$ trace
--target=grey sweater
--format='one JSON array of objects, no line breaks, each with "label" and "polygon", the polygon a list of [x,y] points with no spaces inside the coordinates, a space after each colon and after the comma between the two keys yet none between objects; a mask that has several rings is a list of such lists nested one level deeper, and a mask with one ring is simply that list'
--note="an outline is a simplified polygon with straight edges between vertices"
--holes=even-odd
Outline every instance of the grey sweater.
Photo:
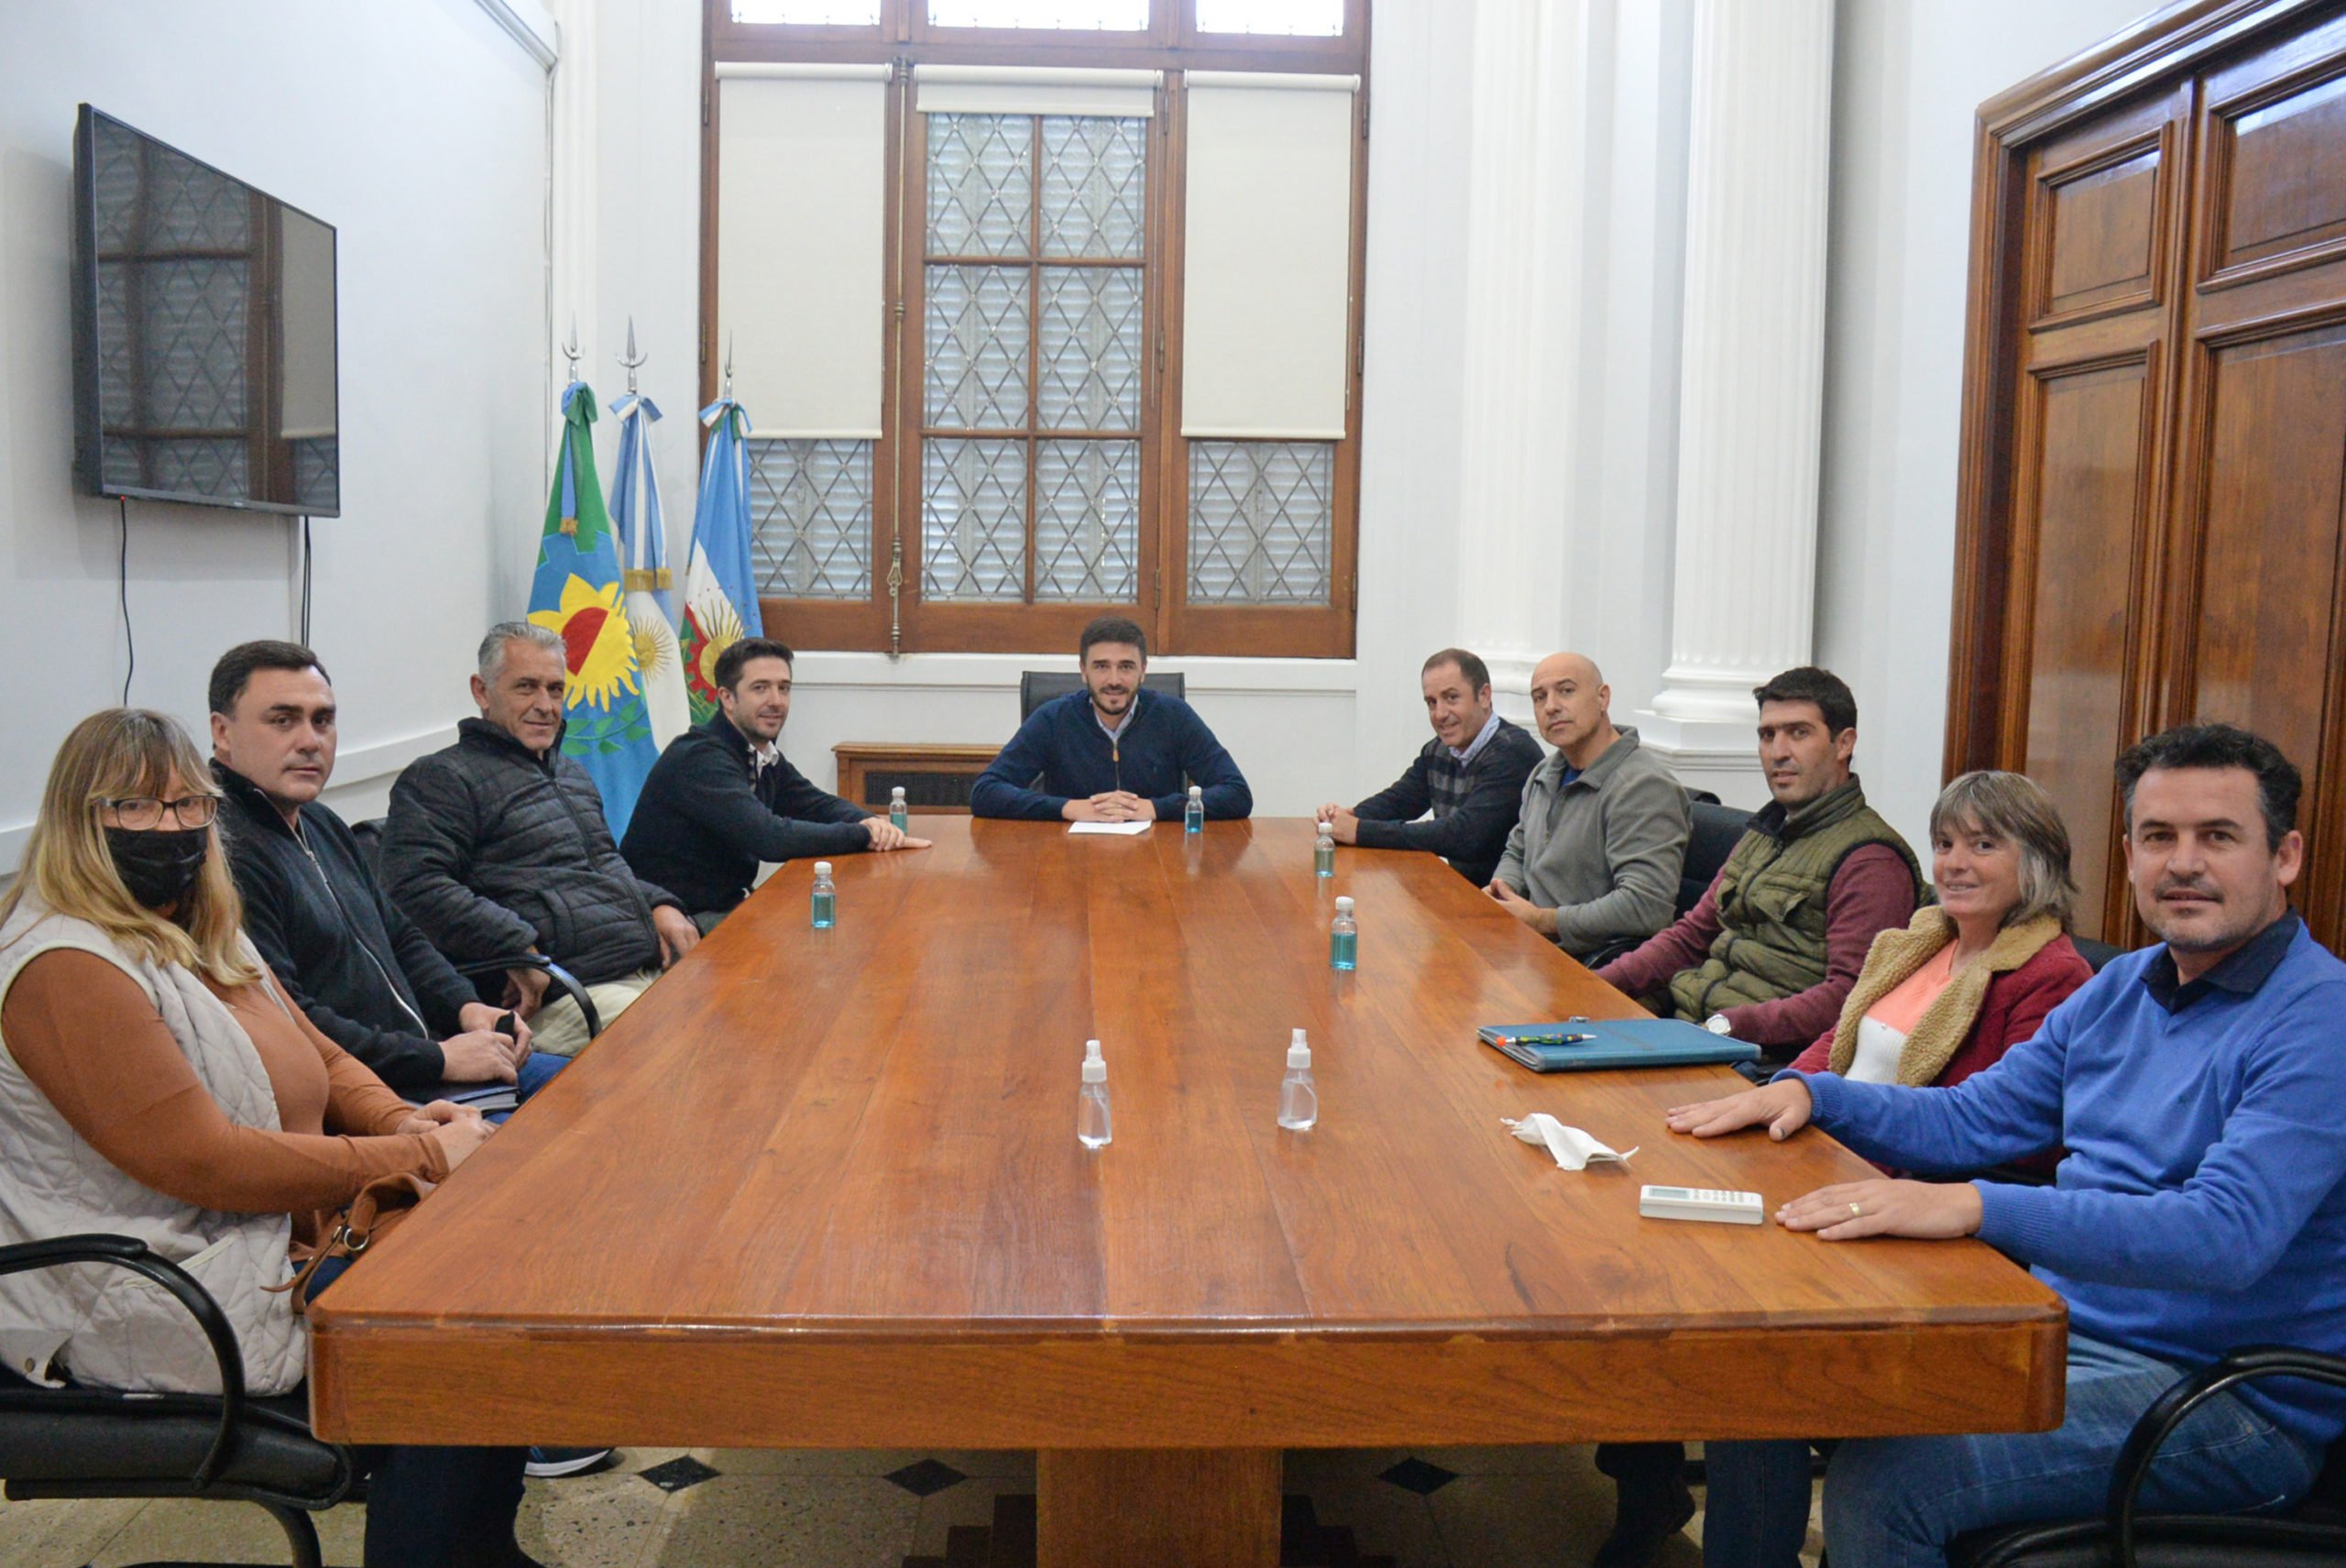
[{"label": "grey sweater", "polygon": [[1670,925],[1692,820],[1687,795],[1663,762],[1641,750],[1635,728],[1621,727],[1618,740],[1570,784],[1562,783],[1567,764],[1562,752],[1551,753],[1526,780],[1518,817],[1495,875],[1540,907],[1556,909],[1556,942],[1574,957],[1586,957],[1620,939],[1642,940]]}]

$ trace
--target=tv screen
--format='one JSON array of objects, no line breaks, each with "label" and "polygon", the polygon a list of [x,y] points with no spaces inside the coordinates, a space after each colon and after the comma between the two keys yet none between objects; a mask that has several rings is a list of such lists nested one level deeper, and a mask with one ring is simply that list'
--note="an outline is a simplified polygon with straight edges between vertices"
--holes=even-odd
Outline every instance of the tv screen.
[{"label": "tv screen", "polygon": [[325,516],[339,515],[335,228],[83,104],[76,127],[73,294],[77,478],[88,493]]}]

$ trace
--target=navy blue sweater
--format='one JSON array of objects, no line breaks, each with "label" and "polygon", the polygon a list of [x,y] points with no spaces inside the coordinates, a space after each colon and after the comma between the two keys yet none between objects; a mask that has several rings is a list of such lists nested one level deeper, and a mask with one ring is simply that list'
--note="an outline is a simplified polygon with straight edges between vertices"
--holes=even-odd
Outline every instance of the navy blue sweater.
[{"label": "navy blue sweater", "polygon": [[[1113,744],[1094,718],[1088,692],[1073,692],[1038,707],[972,787],[971,808],[975,816],[1056,821],[1068,801],[1122,789],[1151,799],[1157,819],[1179,819],[1186,805],[1184,776],[1202,788],[1203,810],[1211,818],[1244,818],[1252,813],[1252,796],[1244,776],[1204,722],[1184,700],[1144,689],[1135,694],[1134,709]],[[1029,787],[1040,776],[1040,789]]]},{"label": "navy blue sweater", "polygon": [[[2034,1037],[1954,1087],[1916,1089],[1861,1083],[1826,1073],[1805,1077],[1816,1124],[1869,1159],[1926,1173],[1978,1170],[2060,1143],[2069,1150],[2054,1188],[1979,1181],[1983,1240],[2025,1262],[2068,1302],[2071,1331],[2195,1368],[2242,1344],[2286,1343],[2346,1354],[2346,1056],[2337,1021],[2346,1014],[2346,966],[2320,947],[2292,914],[2197,981],[2180,987],[2164,945],[2118,958],[2049,1015]],[[2283,1380],[2242,1387],[2240,1395],[2308,1443],[2328,1444],[2346,1421],[2346,1393]]]}]

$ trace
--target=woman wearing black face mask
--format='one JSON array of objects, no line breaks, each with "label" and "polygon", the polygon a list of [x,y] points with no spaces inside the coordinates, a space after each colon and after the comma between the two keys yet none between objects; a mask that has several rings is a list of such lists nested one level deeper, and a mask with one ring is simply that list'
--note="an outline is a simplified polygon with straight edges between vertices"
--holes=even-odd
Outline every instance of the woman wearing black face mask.
[{"label": "woman wearing black face mask", "polygon": [[[372,1179],[403,1173],[437,1182],[488,1135],[477,1114],[440,1102],[417,1112],[292,1009],[239,929],[242,909],[216,837],[217,791],[185,732],[159,713],[114,708],[84,719],[60,747],[16,883],[0,901],[0,1244],[97,1232],[130,1234],[190,1270],[219,1303],[237,1333],[249,1393],[289,1395],[303,1376],[307,1332],[285,1286],[340,1212]],[[181,1309],[130,1274],[57,1269],[0,1277],[0,1324],[30,1349],[12,1368],[37,1380],[156,1391],[218,1391],[214,1355]],[[405,1448],[381,1451],[369,1494],[367,1564],[530,1564],[512,1539],[525,1451]]]}]

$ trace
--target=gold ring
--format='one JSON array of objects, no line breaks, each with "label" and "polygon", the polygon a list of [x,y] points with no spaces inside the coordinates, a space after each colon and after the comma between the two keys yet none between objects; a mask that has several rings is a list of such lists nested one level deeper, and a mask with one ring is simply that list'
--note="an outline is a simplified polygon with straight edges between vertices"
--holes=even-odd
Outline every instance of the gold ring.
[{"label": "gold ring", "polygon": [[1859,1203],[1854,1201],[1849,1205],[1852,1217],[1862,1217],[1862,1210]]}]

